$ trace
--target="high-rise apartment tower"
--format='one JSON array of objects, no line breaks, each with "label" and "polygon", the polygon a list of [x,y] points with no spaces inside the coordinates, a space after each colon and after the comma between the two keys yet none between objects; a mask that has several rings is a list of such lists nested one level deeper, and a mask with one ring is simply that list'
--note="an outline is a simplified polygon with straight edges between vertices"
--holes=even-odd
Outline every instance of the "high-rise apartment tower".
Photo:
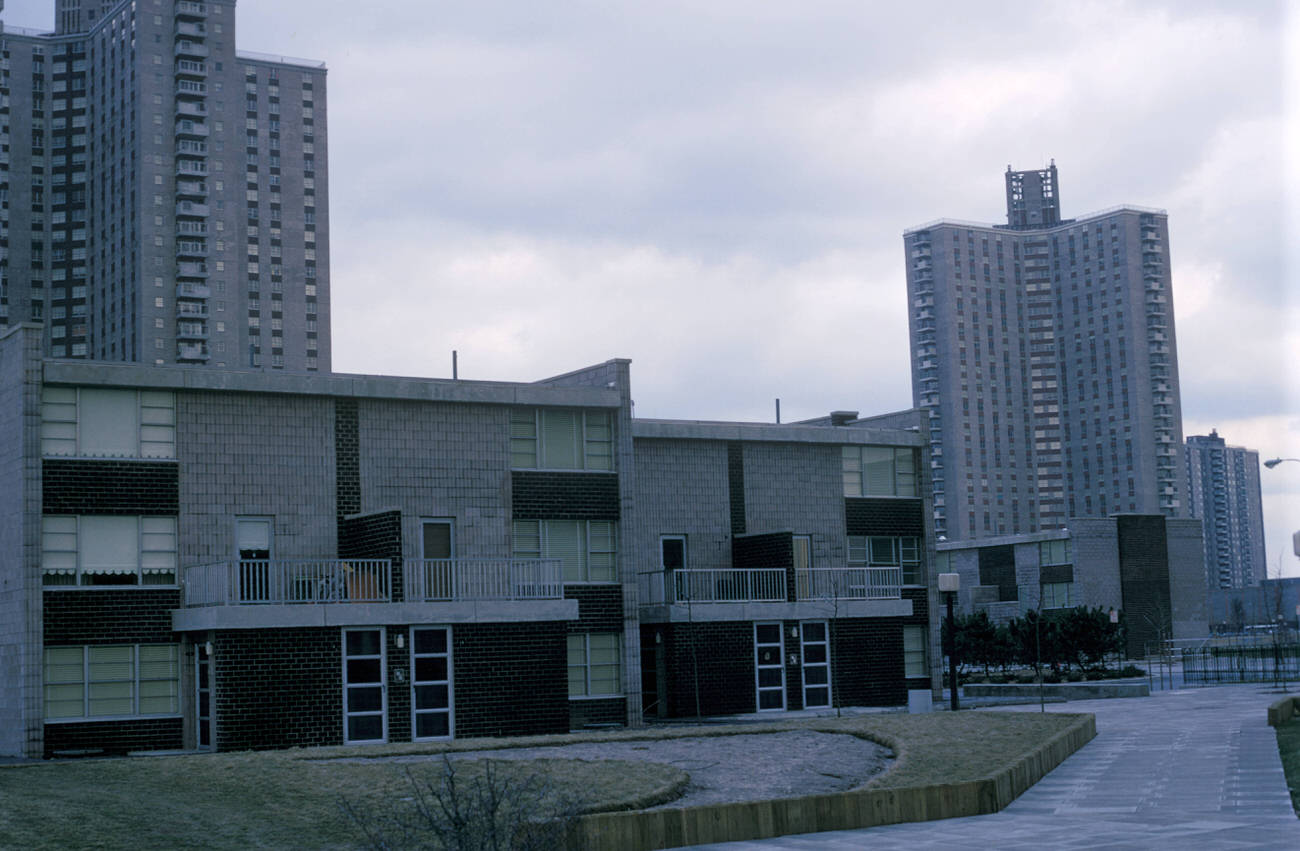
[{"label": "high-rise apartment tower", "polygon": [[1054,164],[1040,171],[1006,171],[1007,226],[941,219],[904,232],[914,405],[930,410],[936,533],[956,541],[1063,527],[1069,517],[1132,512],[1185,516],[1186,469],[1181,457],[1182,435],[1166,212],[1125,206],[1074,219],[1061,219],[1057,171]]},{"label": "high-rise apartment tower", "polygon": [[1212,588],[1241,588],[1260,584],[1267,577],[1258,451],[1228,445],[1213,429],[1208,436],[1189,436],[1186,441],[1185,453],[1189,484],[1189,515],[1202,520],[1207,580]]},{"label": "high-rise apartment tower", "polygon": [[324,64],[235,51],[235,0],[56,0],[56,33],[0,27],[0,141],[4,146],[0,175],[0,313],[6,323],[30,320],[44,322],[49,356],[301,371],[330,370],[326,108]]}]

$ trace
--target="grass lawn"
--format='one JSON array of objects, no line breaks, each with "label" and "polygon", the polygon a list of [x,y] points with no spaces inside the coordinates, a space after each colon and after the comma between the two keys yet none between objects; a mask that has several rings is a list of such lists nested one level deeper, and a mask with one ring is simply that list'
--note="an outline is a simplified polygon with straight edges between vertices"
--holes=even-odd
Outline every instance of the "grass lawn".
[{"label": "grass lawn", "polygon": [[[988,776],[1068,726],[1077,716],[1057,714],[967,712],[918,715],[888,714],[761,724],[688,726],[508,739],[474,739],[445,743],[74,761],[0,768],[0,846],[20,848],[198,848],[229,849],[255,847],[331,848],[359,846],[360,837],[338,808],[341,797],[355,802],[400,800],[411,796],[404,766],[383,761],[352,761],[358,757],[477,750],[496,747],[553,745],[579,741],[636,740],[803,729],[850,733],[888,745],[900,756],[892,769],[870,782],[876,788],[955,782]],[[496,764],[498,769],[545,775],[554,788],[589,811],[637,808],[672,798],[684,783],[685,774],[672,766],[645,762],[534,760]],[[482,768],[472,761],[456,763],[469,777]]]},{"label": "grass lawn", "polygon": [[1300,817],[1300,717],[1296,717],[1276,728],[1277,741],[1286,780],[1290,792],[1293,809]]}]

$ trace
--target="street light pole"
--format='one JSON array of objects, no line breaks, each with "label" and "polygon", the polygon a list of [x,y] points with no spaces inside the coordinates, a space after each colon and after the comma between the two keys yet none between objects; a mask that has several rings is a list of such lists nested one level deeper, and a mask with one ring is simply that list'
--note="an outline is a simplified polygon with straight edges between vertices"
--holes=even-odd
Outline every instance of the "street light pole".
[{"label": "street light pole", "polygon": [[956,630],[954,612],[954,602],[960,586],[960,575],[955,573],[938,574],[938,582],[939,590],[946,596],[946,602],[949,643],[948,649],[949,661],[950,707],[953,712],[959,710]]}]

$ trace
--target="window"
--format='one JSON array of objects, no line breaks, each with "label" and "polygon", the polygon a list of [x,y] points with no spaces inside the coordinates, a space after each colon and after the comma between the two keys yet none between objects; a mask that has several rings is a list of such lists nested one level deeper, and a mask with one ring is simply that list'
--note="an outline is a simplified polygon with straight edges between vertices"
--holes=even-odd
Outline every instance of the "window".
[{"label": "window", "polygon": [[42,391],[42,454],[48,456],[175,458],[175,397],[171,392],[59,387],[46,386]]},{"label": "window", "polygon": [[1072,563],[1071,554],[1070,539],[1039,542],[1039,566],[1066,564]]},{"label": "window", "polygon": [[617,633],[585,633],[569,635],[567,639],[569,691],[569,698],[611,696],[622,695],[620,656],[621,636]]},{"label": "window", "polygon": [[561,559],[564,582],[617,582],[616,553],[616,524],[610,521],[542,520],[518,520],[513,523],[513,544],[512,555],[517,558],[538,558]]},{"label": "window", "polygon": [[1040,608],[1046,609],[1061,608],[1068,608],[1073,606],[1073,583],[1067,582],[1043,583],[1041,589]]},{"label": "window", "polygon": [[609,411],[584,411],[569,409],[514,409],[511,413],[510,435],[511,465],[518,468],[613,470],[612,418]]},{"label": "window", "polygon": [[42,571],[44,585],[169,585],[177,583],[177,519],[173,517],[115,516],[92,515],[80,516],[47,515],[42,518]]},{"label": "window", "polygon": [[905,678],[916,678],[929,677],[926,668],[926,643],[925,626],[903,626],[903,633]]},{"label": "window", "polygon": [[177,645],[129,645],[46,647],[44,659],[44,691],[46,721],[155,715],[174,715],[179,713],[179,655]]},{"label": "window", "polygon": [[915,453],[911,448],[870,446],[844,446],[842,450],[842,466],[845,497],[882,496],[913,497],[917,496]]},{"label": "window", "polygon": [[661,566],[664,571],[672,571],[687,568],[686,537],[682,535],[665,535],[660,537],[661,547]]},{"label": "window", "polygon": [[921,551],[918,538],[911,536],[898,537],[882,536],[848,536],[848,562],[849,566],[896,567],[902,570],[902,585],[924,585],[923,573],[921,569]]}]

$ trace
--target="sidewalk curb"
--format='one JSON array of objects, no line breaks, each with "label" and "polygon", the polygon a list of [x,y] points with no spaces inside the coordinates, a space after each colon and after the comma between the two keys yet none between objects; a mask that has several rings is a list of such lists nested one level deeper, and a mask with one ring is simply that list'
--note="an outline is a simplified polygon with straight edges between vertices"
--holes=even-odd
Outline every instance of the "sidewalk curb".
[{"label": "sidewalk curb", "polygon": [[596,814],[582,817],[575,828],[585,847],[643,851],[719,842],[762,839],[787,835],[851,829],[988,814],[999,811],[1097,735],[1095,716],[1085,715],[1027,756],[983,779],[962,783],[890,789],[862,789],[812,796],[648,811]]}]

